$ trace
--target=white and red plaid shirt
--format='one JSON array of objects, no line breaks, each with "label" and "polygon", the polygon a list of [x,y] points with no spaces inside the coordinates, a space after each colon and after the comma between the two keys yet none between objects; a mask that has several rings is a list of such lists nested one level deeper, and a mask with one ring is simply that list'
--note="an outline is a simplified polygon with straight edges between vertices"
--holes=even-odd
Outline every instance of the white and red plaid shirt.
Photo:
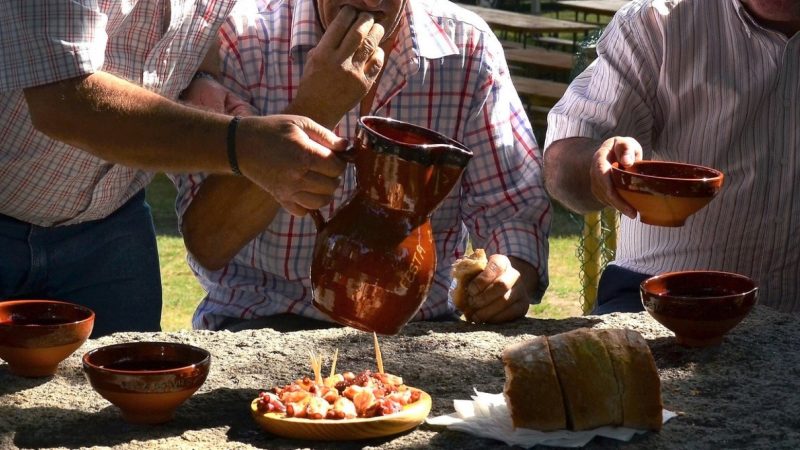
[{"label": "white and red plaid shirt", "polygon": [[54,140],[35,130],[31,123],[22,89],[102,71],[121,77],[170,98],[176,98],[189,82],[221,24],[230,13],[234,0],[171,1],[171,8],[166,0],[72,0],[1,0],[0,5],[0,144],[0,213],[27,222],[42,226],[66,225],[107,217],[149,182],[152,174],[106,162],[79,149]]},{"label": "white and red plaid shirt", "polygon": [[[475,153],[461,180],[431,218],[438,260],[433,286],[416,319],[432,319],[455,310],[448,298],[451,263],[464,252],[469,236],[474,247],[527,260],[539,271],[541,296],[548,283],[547,264],[551,207],[542,183],[540,153],[525,112],[511,82],[500,44],[482,19],[448,1],[409,0],[400,34],[385,66],[371,114],[390,117],[434,129],[465,144]],[[217,329],[226,317],[249,319],[283,313],[292,313],[318,319],[326,318],[312,306],[309,271],[316,230],[311,218],[295,218],[282,210],[267,229],[244,247],[226,267],[216,272],[207,271],[189,256],[189,263],[208,293],[196,311],[193,321],[194,328]],[[263,4],[257,18],[230,21],[221,29],[224,83],[267,115],[285,110],[297,89],[308,51],[320,41],[321,33],[311,0],[278,0]],[[178,213],[182,215],[201,183],[203,175],[179,177]],[[350,167],[331,205],[322,210],[329,217],[355,190],[354,172]],[[357,107],[344,117],[335,131],[342,137],[351,138],[359,116]]]}]

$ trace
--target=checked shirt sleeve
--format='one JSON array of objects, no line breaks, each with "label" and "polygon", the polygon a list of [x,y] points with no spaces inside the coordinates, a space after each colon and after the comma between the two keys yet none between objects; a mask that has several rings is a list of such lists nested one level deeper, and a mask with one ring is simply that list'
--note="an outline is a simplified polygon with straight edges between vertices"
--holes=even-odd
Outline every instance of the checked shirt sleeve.
[{"label": "checked shirt sleeve", "polygon": [[463,197],[461,210],[462,218],[469,228],[473,247],[486,249],[487,254],[500,254],[517,257],[530,263],[539,273],[539,291],[536,299],[540,300],[548,284],[548,239],[551,217],[551,205],[543,184],[540,152],[530,124],[512,82],[498,42],[490,37],[486,43],[483,75],[479,78],[481,94],[475,96],[475,113],[467,121],[463,143],[475,153],[462,180]]},{"label": "checked shirt sleeve", "polygon": [[98,70],[103,64],[107,37],[105,30],[107,17],[98,10],[97,0],[75,0],[71,1],[57,0],[0,0],[0,71],[0,91],[12,91],[54,82],[92,73]]}]

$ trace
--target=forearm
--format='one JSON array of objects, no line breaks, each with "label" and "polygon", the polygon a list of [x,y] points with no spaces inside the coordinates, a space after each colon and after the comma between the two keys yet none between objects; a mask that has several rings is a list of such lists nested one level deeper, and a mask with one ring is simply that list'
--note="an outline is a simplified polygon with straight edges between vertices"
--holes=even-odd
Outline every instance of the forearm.
[{"label": "forearm", "polygon": [[25,95],[33,124],[40,131],[55,139],[80,148],[107,161],[150,171],[226,173],[230,171],[225,150],[227,126],[230,118],[220,114],[211,113],[184,106],[107,73],[99,72],[91,75],[27,89]]},{"label": "forearm", "polygon": [[[187,249],[202,266],[211,270],[218,270],[226,264],[249,242],[266,229],[280,209],[278,202],[268,193],[264,191],[248,180],[237,177],[221,175],[211,175],[202,184],[183,216],[182,225],[182,232]],[[324,119],[319,108],[293,104],[286,108],[285,113],[305,115],[313,119],[322,125],[330,128],[334,127],[341,117]]]},{"label": "forearm", "polygon": [[602,209],[605,205],[596,199],[591,190],[590,170],[595,152],[600,146],[601,142],[589,138],[577,137],[559,140],[552,143],[544,153],[544,174],[545,186],[550,196],[571,210],[581,214]]},{"label": "forearm", "polygon": [[197,194],[185,212],[182,219],[182,232],[186,248],[202,266],[211,270],[218,270],[226,264],[250,241],[263,231],[267,227],[279,210],[280,206],[270,195],[245,178],[230,176],[212,175],[203,182]]}]

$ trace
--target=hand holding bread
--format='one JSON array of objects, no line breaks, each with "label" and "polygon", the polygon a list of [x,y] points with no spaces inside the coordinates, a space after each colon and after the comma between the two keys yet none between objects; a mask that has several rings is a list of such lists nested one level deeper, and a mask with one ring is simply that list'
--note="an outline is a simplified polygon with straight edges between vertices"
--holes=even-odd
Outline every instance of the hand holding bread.
[{"label": "hand holding bread", "polygon": [[538,285],[538,272],[528,263],[519,259],[499,254],[494,254],[488,257],[483,249],[476,249],[475,252],[456,261],[452,267],[452,274],[456,283],[452,295],[455,305],[465,316],[468,321],[479,323],[498,323],[505,322],[525,316],[532,301],[533,295]]}]

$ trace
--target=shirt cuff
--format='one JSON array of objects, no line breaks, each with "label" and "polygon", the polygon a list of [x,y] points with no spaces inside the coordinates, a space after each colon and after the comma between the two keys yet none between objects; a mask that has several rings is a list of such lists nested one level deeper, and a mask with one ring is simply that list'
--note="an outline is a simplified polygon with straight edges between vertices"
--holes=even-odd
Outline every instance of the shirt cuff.
[{"label": "shirt cuff", "polygon": [[[538,289],[534,296],[533,303],[540,302],[549,284],[548,264],[549,246],[547,234],[542,227],[519,221],[508,221],[493,229],[484,246],[487,255],[498,254],[515,257],[524,260],[533,266],[539,275]],[[549,220],[549,216],[544,219]]]}]

